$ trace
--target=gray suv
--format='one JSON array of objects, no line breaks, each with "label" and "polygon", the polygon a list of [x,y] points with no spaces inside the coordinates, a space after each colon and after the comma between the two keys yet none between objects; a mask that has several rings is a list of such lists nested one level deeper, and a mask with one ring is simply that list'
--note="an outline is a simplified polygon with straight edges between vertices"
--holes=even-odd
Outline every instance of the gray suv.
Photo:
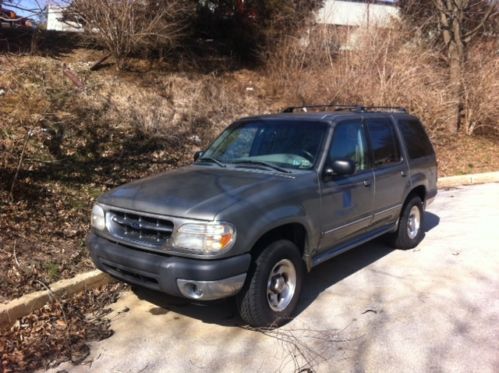
[{"label": "gray suv", "polygon": [[197,153],[192,165],[123,185],[102,195],[93,207],[87,245],[98,269],[126,282],[197,301],[205,301],[235,296],[242,319],[252,326],[278,326],[289,320],[299,300],[305,273],[326,260],[382,235],[386,236],[395,247],[402,249],[414,248],[423,238],[424,209],[436,195],[437,168],[434,150],[419,120],[400,108],[337,107],[328,105],[285,109],[284,113],[242,119],[229,126],[205,151]]}]

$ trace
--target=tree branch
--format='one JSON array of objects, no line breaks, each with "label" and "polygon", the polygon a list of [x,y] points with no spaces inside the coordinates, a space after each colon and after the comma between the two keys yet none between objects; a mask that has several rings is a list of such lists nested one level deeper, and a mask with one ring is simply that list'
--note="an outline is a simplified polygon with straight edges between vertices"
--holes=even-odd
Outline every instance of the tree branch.
[{"label": "tree branch", "polygon": [[[497,5],[493,2],[492,2],[489,8],[479,24],[473,29],[467,32],[463,35],[463,38],[468,42],[477,34],[479,30],[485,26],[485,24],[492,15],[496,16],[498,13],[497,9]],[[496,9],[495,13],[494,9]]]}]

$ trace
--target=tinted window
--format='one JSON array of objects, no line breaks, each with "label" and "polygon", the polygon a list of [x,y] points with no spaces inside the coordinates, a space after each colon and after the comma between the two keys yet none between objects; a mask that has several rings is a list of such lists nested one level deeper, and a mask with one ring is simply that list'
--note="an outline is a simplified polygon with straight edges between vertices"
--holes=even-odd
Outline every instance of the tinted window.
[{"label": "tinted window", "polygon": [[414,120],[399,120],[398,125],[404,139],[406,146],[408,152],[409,158],[414,159],[434,154],[433,153],[433,148],[423,127],[418,121]]},{"label": "tinted window", "polygon": [[401,160],[399,147],[392,122],[388,119],[370,119],[368,122],[368,131],[373,151],[374,165],[376,167],[399,162]]},{"label": "tinted window", "polygon": [[367,146],[362,125],[360,121],[347,121],[339,124],[335,127],[331,146],[329,154],[329,163],[337,159],[346,159],[354,161],[356,166],[356,171],[360,171],[368,169]]}]

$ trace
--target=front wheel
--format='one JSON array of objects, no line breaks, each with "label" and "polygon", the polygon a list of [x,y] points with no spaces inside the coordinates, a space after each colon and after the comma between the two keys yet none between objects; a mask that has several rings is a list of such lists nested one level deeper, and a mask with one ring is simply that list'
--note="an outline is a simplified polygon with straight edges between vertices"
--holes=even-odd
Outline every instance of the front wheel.
[{"label": "front wheel", "polygon": [[424,237],[424,231],[423,227],[424,221],[424,215],[423,202],[419,196],[413,196],[405,205],[401,214],[397,231],[389,236],[390,240],[390,244],[396,248],[403,249],[410,249],[416,247],[421,242]]},{"label": "front wheel", "polygon": [[241,318],[253,327],[274,327],[282,325],[289,320],[298,302],[301,291],[304,272],[303,263],[298,248],[292,242],[285,240],[279,240],[269,245],[256,259],[246,284],[238,297],[238,306]]}]

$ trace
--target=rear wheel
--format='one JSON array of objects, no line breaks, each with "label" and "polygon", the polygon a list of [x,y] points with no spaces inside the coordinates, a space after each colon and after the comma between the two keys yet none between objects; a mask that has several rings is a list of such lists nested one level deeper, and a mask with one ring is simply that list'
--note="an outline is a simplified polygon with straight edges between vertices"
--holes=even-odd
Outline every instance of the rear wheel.
[{"label": "rear wheel", "polygon": [[423,202],[419,196],[413,196],[407,202],[404,207],[400,217],[397,231],[389,236],[390,244],[395,247],[401,249],[410,249],[416,247],[421,242],[424,237],[424,232],[423,228],[424,220],[424,215]]},{"label": "rear wheel", "polygon": [[298,248],[292,242],[285,240],[280,240],[270,244],[256,259],[246,284],[238,297],[238,308],[242,319],[252,326],[257,327],[274,327],[279,326],[289,321],[298,302],[301,291],[304,272],[303,263]]}]

